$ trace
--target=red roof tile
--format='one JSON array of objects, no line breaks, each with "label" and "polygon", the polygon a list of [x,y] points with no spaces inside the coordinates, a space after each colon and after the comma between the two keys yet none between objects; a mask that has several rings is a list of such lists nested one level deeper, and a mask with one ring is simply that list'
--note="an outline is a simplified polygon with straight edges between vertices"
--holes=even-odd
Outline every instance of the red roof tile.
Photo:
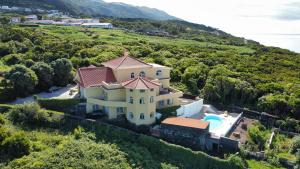
[{"label": "red roof tile", "polygon": [[151,65],[137,59],[129,56],[128,52],[124,52],[124,56],[118,58],[102,63],[105,67],[108,67],[112,69],[122,69],[131,68],[140,67],[138,68],[152,67]]},{"label": "red roof tile", "polygon": [[152,89],[160,86],[160,84],[158,84],[149,80],[145,78],[143,78],[139,76],[138,77],[124,82],[122,84],[123,87],[131,89]]},{"label": "red roof tile", "polygon": [[193,119],[189,118],[179,117],[171,117],[173,118],[168,118],[162,121],[162,124],[167,124],[171,125],[187,127],[201,129],[205,129],[209,126],[209,122],[202,120]]},{"label": "red roof tile", "polygon": [[112,83],[116,82],[116,80],[112,71],[111,68],[90,66],[90,67],[79,68],[77,72],[80,79],[79,84],[83,87],[89,87],[98,86],[102,85],[103,81],[107,83]]}]

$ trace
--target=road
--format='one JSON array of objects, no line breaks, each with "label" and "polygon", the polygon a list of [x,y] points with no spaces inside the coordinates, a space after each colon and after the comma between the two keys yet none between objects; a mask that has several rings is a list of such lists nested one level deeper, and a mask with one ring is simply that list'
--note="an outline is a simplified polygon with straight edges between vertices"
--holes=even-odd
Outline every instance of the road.
[{"label": "road", "polygon": [[[77,92],[72,92],[74,93],[71,95],[70,94],[70,90],[75,90],[77,91],[77,86],[75,85],[71,85],[73,86],[64,87],[58,90],[51,93],[46,92],[42,92],[37,94],[34,94],[41,98],[58,98],[62,99],[73,98],[77,95]],[[34,100],[33,95],[23,98],[18,98],[14,101],[8,104],[21,104],[31,102],[35,101]]]}]

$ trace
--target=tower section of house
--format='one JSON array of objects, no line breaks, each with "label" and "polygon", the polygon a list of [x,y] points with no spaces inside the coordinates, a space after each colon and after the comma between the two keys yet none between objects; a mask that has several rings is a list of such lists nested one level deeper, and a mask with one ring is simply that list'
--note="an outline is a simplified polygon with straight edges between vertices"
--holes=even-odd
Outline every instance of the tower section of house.
[{"label": "tower section of house", "polygon": [[159,89],[160,84],[158,84],[142,77],[138,76],[138,77],[128,81],[122,83],[126,91],[126,100],[128,104],[127,109],[127,118],[130,122],[135,124],[138,125],[146,125],[153,124],[155,121],[156,104],[155,101],[156,93]]},{"label": "tower section of house", "polygon": [[155,114],[158,109],[171,106],[175,106],[179,104],[179,99],[182,95],[182,92],[174,89],[170,87],[170,68],[156,64],[149,64],[129,56],[126,51],[123,56],[106,62],[102,63],[103,67],[96,67],[92,66],[78,69],[76,77],[77,82],[80,89],[80,96],[86,99],[86,109],[87,113],[95,113],[99,112],[107,114],[109,119],[113,119],[121,117],[125,117],[130,122],[136,125],[147,125],[155,123]]}]

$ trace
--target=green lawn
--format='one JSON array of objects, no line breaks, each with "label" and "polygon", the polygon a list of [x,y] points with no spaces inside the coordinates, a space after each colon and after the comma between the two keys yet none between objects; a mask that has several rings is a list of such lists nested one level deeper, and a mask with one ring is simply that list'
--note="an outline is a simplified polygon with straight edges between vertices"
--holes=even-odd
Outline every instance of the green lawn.
[{"label": "green lawn", "polygon": [[285,169],[281,167],[276,167],[271,165],[267,163],[262,161],[248,160],[247,159],[248,168],[253,169]]}]

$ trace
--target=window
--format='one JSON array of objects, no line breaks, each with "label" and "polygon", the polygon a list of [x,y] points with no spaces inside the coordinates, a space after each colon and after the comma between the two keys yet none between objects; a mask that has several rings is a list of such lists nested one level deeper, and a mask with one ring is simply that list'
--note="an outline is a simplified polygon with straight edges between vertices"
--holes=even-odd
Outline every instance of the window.
[{"label": "window", "polygon": [[150,118],[154,118],[154,112],[151,112],[150,114]]},{"label": "window", "polygon": [[129,119],[133,119],[134,117],[133,113],[131,112],[129,112],[128,117]]},{"label": "window", "polygon": [[141,113],[140,115],[140,119],[144,120],[145,118],[144,113]]},{"label": "window", "polygon": [[150,88],[150,91],[154,91],[153,87],[151,90]]},{"label": "window", "polygon": [[117,113],[123,113],[124,112],[123,107],[117,107]]},{"label": "window", "polygon": [[134,78],[135,76],[135,74],[133,73],[131,73],[131,78]]},{"label": "window", "polygon": [[140,93],[144,93],[146,91],[142,89],[141,88]]},{"label": "window", "polygon": [[133,97],[130,97],[129,99],[129,103],[133,104]]},{"label": "window", "polygon": [[100,110],[99,105],[95,104],[94,106],[93,104],[93,111],[99,111]]},{"label": "window", "polygon": [[162,75],[162,71],[161,70],[157,70],[156,75],[157,76],[161,76]]},{"label": "window", "polygon": [[169,98],[167,101],[168,106],[169,105],[173,104],[172,103],[172,102]]},{"label": "window", "polygon": [[143,96],[141,99],[140,97],[140,104],[145,104]]},{"label": "window", "polygon": [[164,105],[164,100],[160,100],[162,101],[159,101],[159,105],[162,106]]},{"label": "window", "polygon": [[133,89],[130,89],[130,92],[133,92]]},{"label": "window", "polygon": [[150,103],[153,103],[154,101],[154,97],[152,95],[150,98]]},{"label": "window", "polygon": [[145,77],[145,72],[143,71],[141,71],[139,75],[142,77]]}]

